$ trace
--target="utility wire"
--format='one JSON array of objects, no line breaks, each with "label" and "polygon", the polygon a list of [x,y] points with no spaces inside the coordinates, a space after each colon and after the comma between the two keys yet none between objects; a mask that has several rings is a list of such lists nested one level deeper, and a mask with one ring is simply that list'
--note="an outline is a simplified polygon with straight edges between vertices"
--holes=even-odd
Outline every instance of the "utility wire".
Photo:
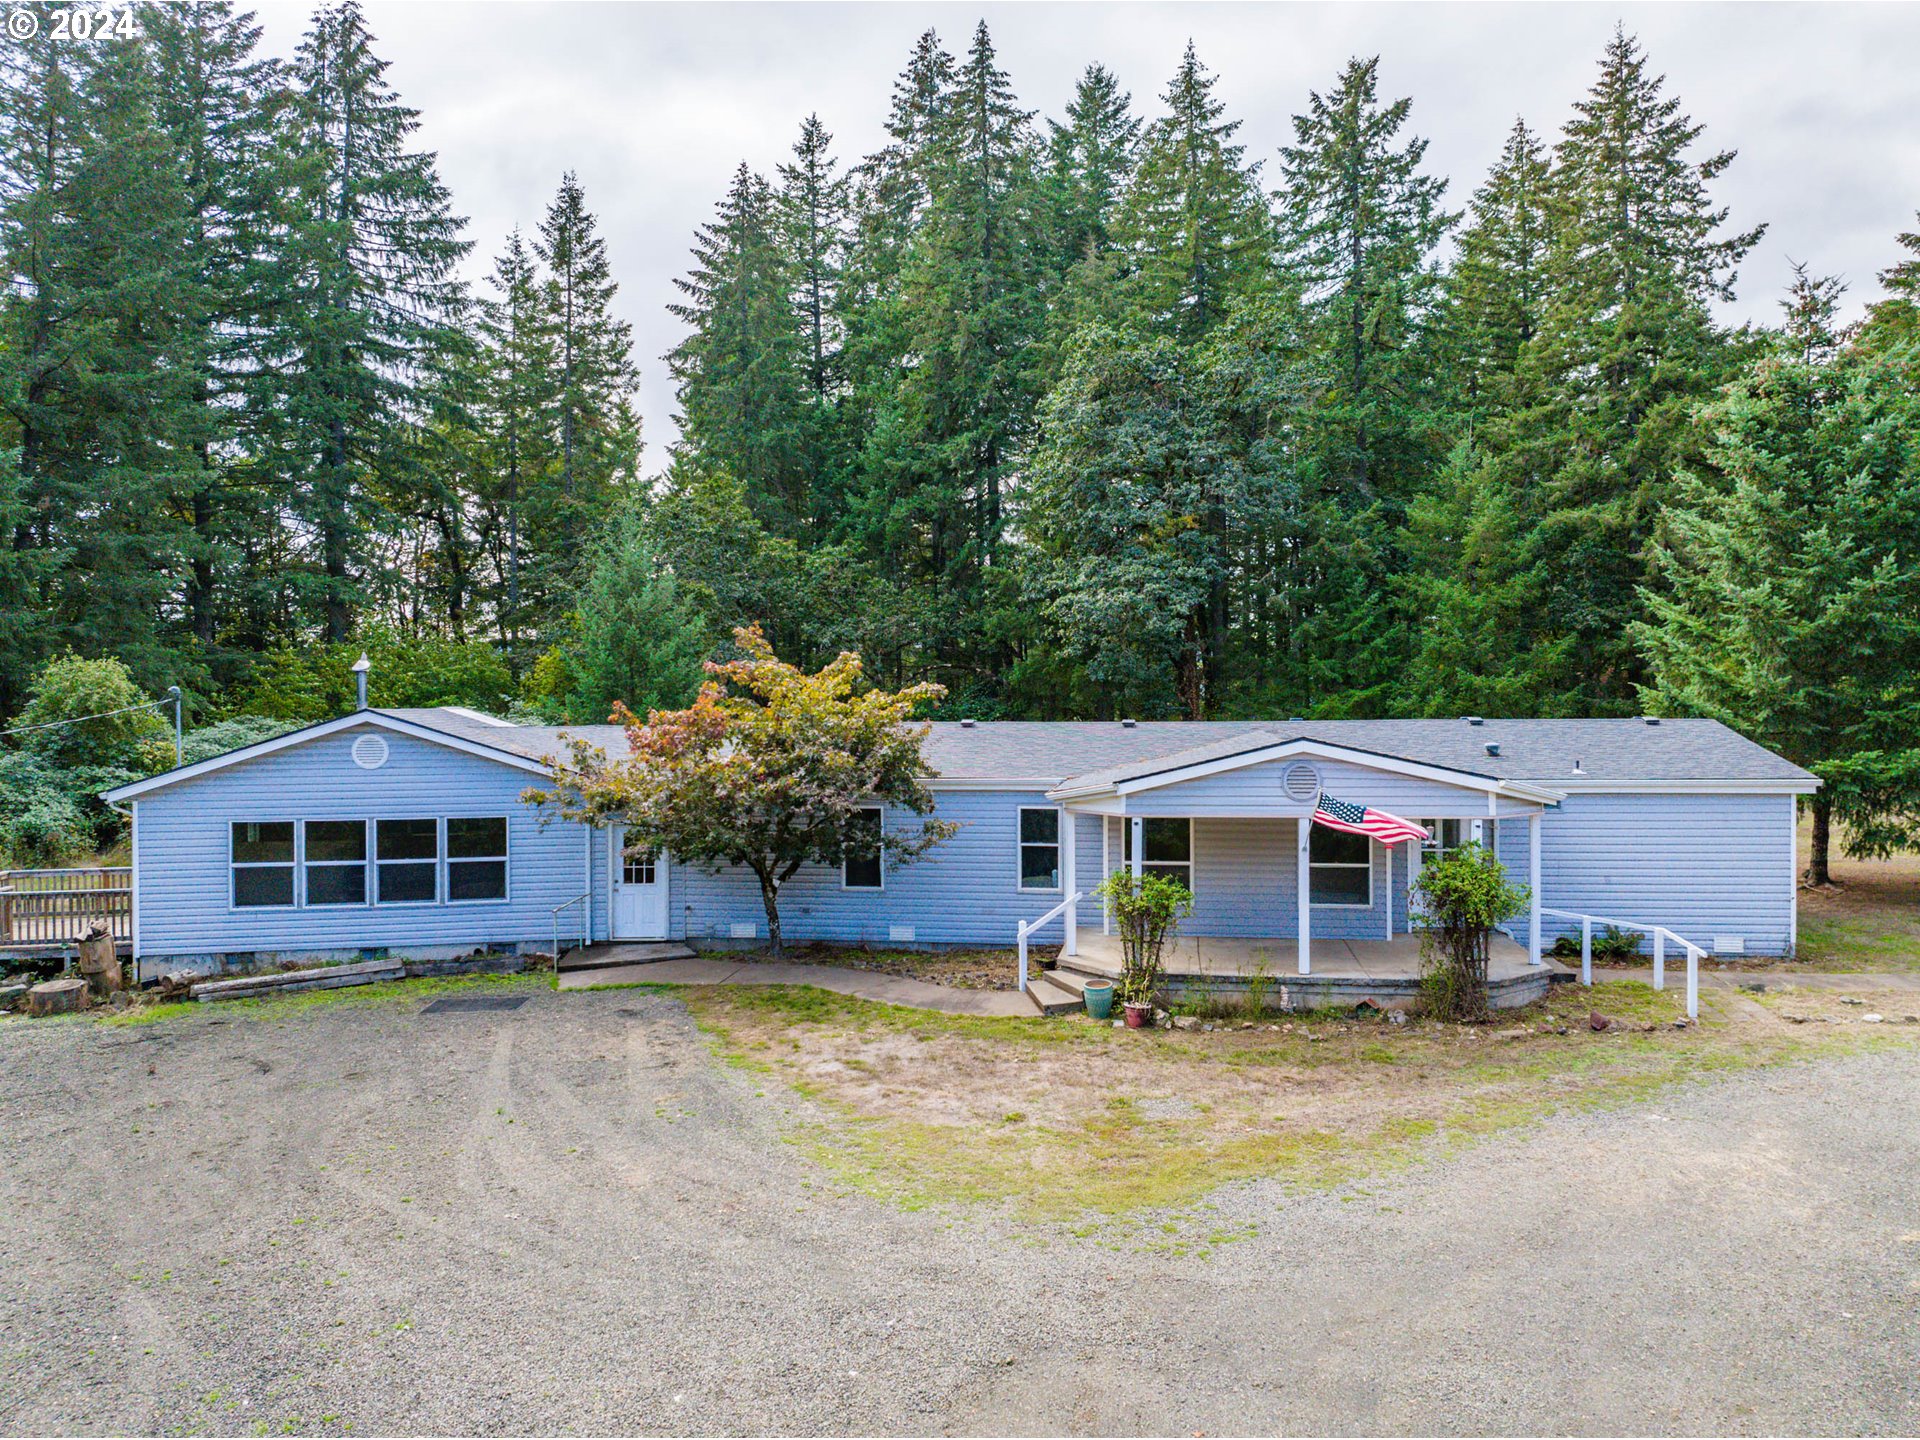
[{"label": "utility wire", "polygon": [[66,726],[143,710],[155,709],[176,704],[174,698],[169,697],[162,700],[79,717],[18,727],[0,731],[0,737],[8,736]]}]

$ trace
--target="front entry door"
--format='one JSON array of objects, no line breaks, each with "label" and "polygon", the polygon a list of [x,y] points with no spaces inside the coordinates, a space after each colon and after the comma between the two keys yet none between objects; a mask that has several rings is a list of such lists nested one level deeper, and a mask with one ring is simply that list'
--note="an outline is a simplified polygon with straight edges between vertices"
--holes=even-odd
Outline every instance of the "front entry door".
[{"label": "front entry door", "polygon": [[611,831],[612,857],[612,939],[665,939],[668,933],[668,868],[666,855],[656,852],[639,850],[628,852],[625,847],[625,830],[617,827]]}]

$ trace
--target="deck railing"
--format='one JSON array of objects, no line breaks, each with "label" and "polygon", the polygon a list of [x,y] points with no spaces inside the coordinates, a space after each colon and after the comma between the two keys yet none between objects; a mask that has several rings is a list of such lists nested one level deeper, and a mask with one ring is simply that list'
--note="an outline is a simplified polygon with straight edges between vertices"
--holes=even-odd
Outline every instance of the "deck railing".
[{"label": "deck railing", "polygon": [[1028,990],[1028,954],[1029,936],[1060,916],[1079,901],[1085,898],[1084,892],[1075,892],[1065,898],[1053,908],[1034,921],[1020,921],[1017,934],[1018,970],[1018,989],[1023,996]]},{"label": "deck railing", "polygon": [[1542,907],[1540,914],[1580,922],[1582,939],[1581,962],[1581,984],[1591,986],[1592,932],[1595,923],[1651,934],[1653,941],[1653,989],[1663,991],[1665,984],[1665,963],[1666,945],[1670,941],[1684,948],[1687,962],[1686,1011],[1689,1018],[1698,1018],[1698,961],[1706,955],[1705,949],[1668,928],[1609,917],[1551,909]]},{"label": "deck railing", "polygon": [[88,867],[63,869],[0,871],[0,946],[39,946],[75,944],[95,922],[106,924],[117,940],[132,940],[132,872],[130,867]]}]

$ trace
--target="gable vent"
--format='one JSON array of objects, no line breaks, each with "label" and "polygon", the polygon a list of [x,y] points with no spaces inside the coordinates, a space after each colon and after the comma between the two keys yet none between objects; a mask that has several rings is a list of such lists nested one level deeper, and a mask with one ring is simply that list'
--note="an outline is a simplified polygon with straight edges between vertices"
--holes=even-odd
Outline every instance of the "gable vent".
[{"label": "gable vent", "polygon": [[1289,799],[1302,804],[1316,800],[1320,792],[1320,778],[1315,766],[1305,762],[1295,762],[1284,769],[1281,777],[1282,789]]},{"label": "gable vent", "polygon": [[363,734],[355,740],[351,748],[351,756],[355,765],[367,770],[378,769],[386,763],[389,757],[389,747],[384,737],[373,734]]}]

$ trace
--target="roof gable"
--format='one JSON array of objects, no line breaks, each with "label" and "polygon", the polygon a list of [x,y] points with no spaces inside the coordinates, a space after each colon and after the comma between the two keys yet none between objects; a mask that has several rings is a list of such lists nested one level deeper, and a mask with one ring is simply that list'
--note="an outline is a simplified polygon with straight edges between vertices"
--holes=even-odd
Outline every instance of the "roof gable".
[{"label": "roof gable", "polygon": [[119,803],[279,752],[358,728],[373,728],[403,735],[531,773],[546,775],[548,767],[530,756],[460,735],[396,714],[367,709],[319,723],[103,792],[102,798],[109,803]]}]

